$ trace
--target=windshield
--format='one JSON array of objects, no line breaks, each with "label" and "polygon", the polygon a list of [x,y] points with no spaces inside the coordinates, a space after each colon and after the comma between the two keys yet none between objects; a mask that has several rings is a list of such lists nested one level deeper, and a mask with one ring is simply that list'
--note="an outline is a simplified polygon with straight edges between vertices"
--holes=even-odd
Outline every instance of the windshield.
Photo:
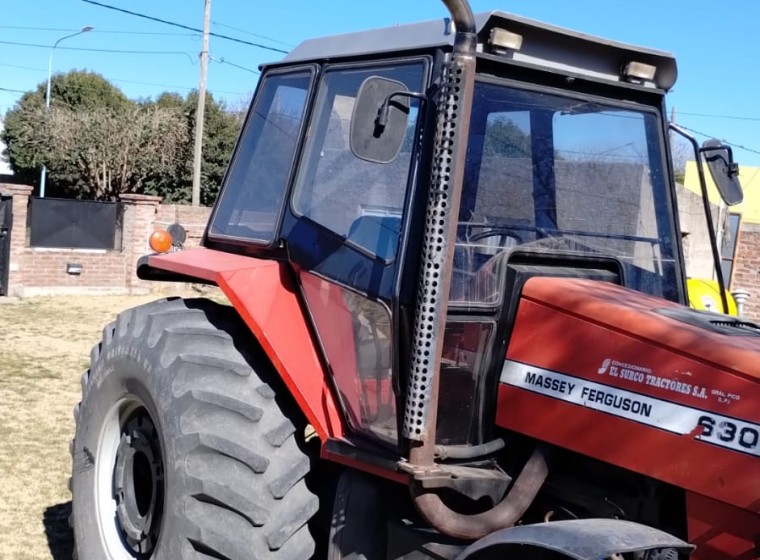
[{"label": "windshield", "polygon": [[674,235],[657,116],[653,113],[488,83],[476,83],[457,240],[451,298],[453,302],[493,304],[501,300],[501,283],[492,272],[504,268],[492,265],[517,251],[615,258],[621,265],[625,286],[671,300],[678,300]]}]

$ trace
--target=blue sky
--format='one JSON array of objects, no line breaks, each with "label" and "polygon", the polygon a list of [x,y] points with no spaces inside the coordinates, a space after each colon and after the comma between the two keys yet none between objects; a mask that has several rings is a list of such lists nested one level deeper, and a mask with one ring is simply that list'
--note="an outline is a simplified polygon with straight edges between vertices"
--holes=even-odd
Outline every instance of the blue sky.
[{"label": "blue sky", "polygon": [[[679,79],[667,103],[677,111],[677,123],[757,151],[736,150],[737,160],[746,165],[760,166],[760,79],[758,75],[760,2],[731,0],[718,4],[706,0],[614,2],[598,0],[509,0],[471,0],[474,11],[503,10],[591,34],[673,52],[679,61]],[[87,24],[96,27],[93,32],[65,40],[54,53],[54,71],[85,68],[101,73],[131,97],[151,97],[168,90],[184,93],[197,86],[199,69],[197,57],[201,44],[200,35],[74,0],[4,0],[0,6],[0,114],[11,108],[21,93],[6,90],[28,90],[46,79],[49,47],[58,38]],[[286,50],[305,38],[446,16],[444,5],[437,0],[390,0],[375,2],[365,0],[289,1],[212,0],[212,31]],[[282,54],[211,37],[211,62],[207,84],[214,95],[235,103],[246,98],[255,87],[257,75],[239,67],[254,70],[260,63],[279,59]],[[202,27],[203,0],[102,0],[106,3],[195,27]],[[67,50],[60,47],[145,51],[162,54],[129,54]],[[1,42],[49,45],[43,48],[5,44]],[[49,28],[53,30],[26,29],[22,27]]]}]

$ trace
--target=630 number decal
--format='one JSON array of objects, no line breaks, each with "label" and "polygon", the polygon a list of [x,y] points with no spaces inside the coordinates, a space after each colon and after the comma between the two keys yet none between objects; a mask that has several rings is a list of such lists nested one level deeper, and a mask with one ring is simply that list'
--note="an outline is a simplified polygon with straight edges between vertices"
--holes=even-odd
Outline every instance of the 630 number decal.
[{"label": "630 number decal", "polygon": [[745,452],[760,456],[760,429],[756,426],[741,421],[706,415],[702,415],[697,422],[702,429],[702,433],[697,438],[720,446]]}]

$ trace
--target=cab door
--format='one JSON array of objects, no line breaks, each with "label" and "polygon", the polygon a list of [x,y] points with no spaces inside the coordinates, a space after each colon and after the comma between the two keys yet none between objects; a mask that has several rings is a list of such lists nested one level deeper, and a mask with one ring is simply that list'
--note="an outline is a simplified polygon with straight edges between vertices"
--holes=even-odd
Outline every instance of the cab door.
[{"label": "cab door", "polygon": [[400,248],[410,190],[417,166],[416,145],[419,134],[418,125],[419,100],[411,100],[406,139],[398,156],[390,163],[376,163],[357,158],[350,149],[351,118],[359,88],[366,79],[377,76],[397,81],[411,91],[425,91],[430,64],[426,57],[382,62],[329,65],[321,74],[304,146],[282,227],[288,257],[295,270],[346,417],[352,430],[390,445],[397,444],[397,403],[392,381],[395,361],[397,320],[392,311],[397,301]]}]

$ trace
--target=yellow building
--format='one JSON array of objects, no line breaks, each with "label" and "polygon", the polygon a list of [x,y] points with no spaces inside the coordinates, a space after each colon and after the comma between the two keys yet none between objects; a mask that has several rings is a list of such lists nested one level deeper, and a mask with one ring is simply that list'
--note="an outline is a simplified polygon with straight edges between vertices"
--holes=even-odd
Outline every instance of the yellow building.
[{"label": "yellow building", "polygon": [[[741,214],[743,223],[760,224],[760,167],[753,167],[743,166],[739,162],[740,181],[742,185],[744,194],[744,201],[740,204],[732,207],[727,210],[733,214]],[[686,165],[684,187],[701,197],[701,193],[696,162],[688,161]],[[725,208],[707,168],[705,166],[705,173],[710,201],[717,206]]]},{"label": "yellow building", "polygon": [[[744,196],[743,202],[728,208],[720,197],[707,167],[705,165],[705,176],[714,219],[718,243],[721,253],[723,276],[730,291],[744,291],[750,295],[742,314],[756,321],[760,320],[760,268],[757,263],[760,259],[760,167],[740,166],[739,170]],[[698,225],[694,215],[684,218],[684,209],[680,208],[682,226],[689,223],[684,240],[684,249],[686,260],[687,276],[704,280],[715,280],[714,269],[706,235],[695,230],[703,229],[706,234],[706,226]],[[685,190],[701,198],[701,191],[696,163],[690,160],[686,165],[684,183]],[[703,210],[700,210],[702,223],[704,223]],[[692,214],[696,214],[694,204],[692,204]],[[692,230],[698,233],[690,239]]]}]

